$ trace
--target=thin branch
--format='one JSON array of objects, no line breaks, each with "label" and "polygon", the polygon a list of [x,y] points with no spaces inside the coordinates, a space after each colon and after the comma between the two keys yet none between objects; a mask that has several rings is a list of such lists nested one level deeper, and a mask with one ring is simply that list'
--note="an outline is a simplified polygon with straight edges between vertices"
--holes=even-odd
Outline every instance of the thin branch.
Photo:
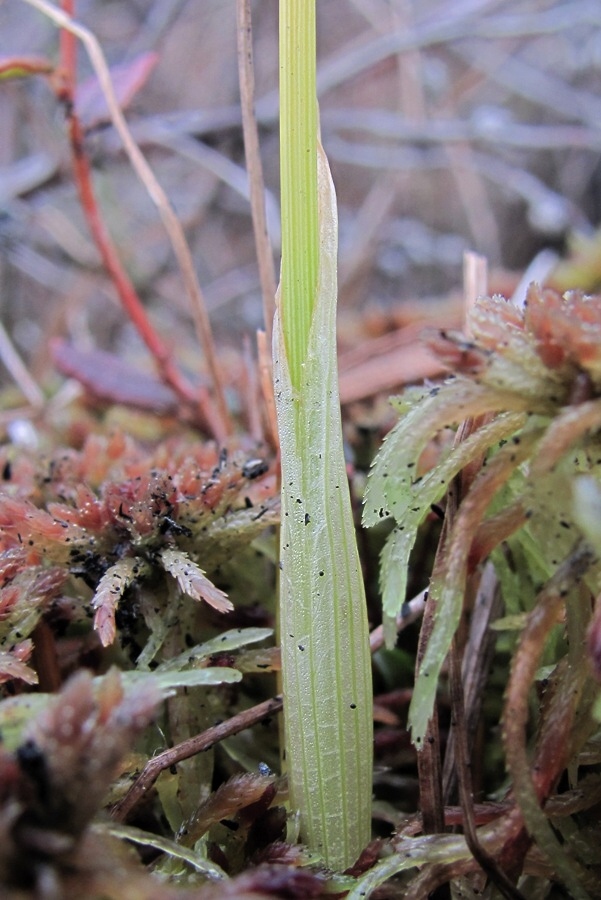
[{"label": "thin branch", "polygon": [[[438,45],[461,41],[467,38],[480,38],[488,40],[560,33],[577,26],[592,27],[597,26],[598,8],[589,2],[578,3],[570,0],[545,11],[513,15],[486,16],[481,5],[476,16],[472,7],[457,3],[445,5],[446,14],[433,16],[410,29],[392,32],[362,43],[353,40],[352,46],[345,46],[339,49],[320,65],[317,82],[319,98],[353,78],[361,77],[366,71],[382,63],[391,56],[419,48],[424,49]],[[275,105],[275,91],[262,99],[261,106],[271,110]]]},{"label": "thin branch", "polygon": [[44,404],[44,395],[27,368],[17,351],[4,327],[0,321],[0,358],[25,397],[32,407],[38,409]]},{"label": "thin branch", "polygon": [[260,721],[281,711],[283,704],[281,694],[274,697],[236,715],[224,722],[209,728],[200,734],[188,739],[150,759],[134,782],[127,794],[112,808],[112,818],[118,821],[125,821],[133,809],[143,798],[154,784],[161,772],[182,761],[207,750],[219,742],[250,727]]},{"label": "thin branch", "polygon": [[[461,669],[468,745],[472,746],[485,693],[485,688],[496,644],[496,636],[489,626],[494,619],[500,617],[503,607],[501,595],[493,564],[489,561],[486,565],[479,582],[471,614],[469,637],[464,651]],[[457,770],[454,747],[454,728],[448,736],[443,769],[443,797],[447,804],[455,789]]]},{"label": "thin branch", "polygon": [[[442,789],[441,743],[439,728],[438,710],[435,704],[432,714],[428,722],[423,736],[422,745],[417,754],[417,761],[420,801],[424,834],[441,834],[444,830],[444,807]],[[415,671],[417,677],[434,628],[436,601],[428,590],[418,643]],[[445,555],[452,518],[452,512],[456,507],[456,494],[452,485],[447,495],[447,503],[445,515],[436,553],[430,582],[435,581],[437,570],[445,566]]]},{"label": "thin branch", "polygon": [[[419,619],[423,613],[425,608],[428,591],[425,589],[411,599],[405,602],[402,607],[401,611],[396,620],[397,635],[411,624]],[[383,626],[379,625],[370,632],[370,649],[373,654],[384,645],[384,637]]]},{"label": "thin branch", "polygon": [[395,144],[451,145],[478,144],[485,148],[510,147],[529,150],[579,148],[595,150],[601,145],[601,133],[598,125],[555,122],[553,125],[524,123],[492,110],[485,119],[452,117],[453,108],[445,107],[449,114],[445,117],[441,114],[423,121],[413,121],[381,108],[352,107],[328,110],[323,113],[322,126],[324,135],[340,136],[368,134],[371,139],[387,140]]},{"label": "thin branch", "polygon": [[271,447],[279,454],[279,442],[277,426],[277,419],[273,389],[273,383],[271,359],[271,348],[268,344],[266,333],[261,330],[257,330],[257,345],[260,386],[264,404],[266,423],[266,433]]},{"label": "thin branch", "polygon": [[25,55],[7,56],[3,55],[0,60],[0,75],[6,78],[12,78],[23,77],[36,74],[49,75],[53,72],[55,68],[54,64],[44,57],[39,57],[31,55]]},{"label": "thin branch", "polygon": [[460,653],[456,637],[449,656],[453,733],[455,737],[455,765],[459,788],[459,794],[463,816],[463,828],[467,844],[475,860],[494,883],[502,895],[509,900],[525,900],[523,895],[499,867],[493,856],[489,854],[481,844],[476,827],[470,754],[468,747],[468,738],[461,670]]},{"label": "thin branch", "polygon": [[469,323],[468,325],[469,314],[475,305],[478,298],[485,295],[488,289],[488,266],[486,258],[474,252],[465,252],[463,262],[464,300],[464,330],[468,335]]},{"label": "thin branch", "polygon": [[[63,80],[64,88],[72,101],[73,99],[76,85],[77,71],[77,43],[74,34],[66,29],[61,29],[59,36],[59,53],[61,65],[61,76]],[[61,8],[64,14],[72,18],[75,13],[75,0],[61,0]]]},{"label": "thin branch", "polygon": [[264,438],[260,408],[260,387],[258,367],[253,357],[249,336],[245,334],[243,338],[242,365],[240,393],[244,399],[244,408],[249,434],[257,444],[264,443]]}]

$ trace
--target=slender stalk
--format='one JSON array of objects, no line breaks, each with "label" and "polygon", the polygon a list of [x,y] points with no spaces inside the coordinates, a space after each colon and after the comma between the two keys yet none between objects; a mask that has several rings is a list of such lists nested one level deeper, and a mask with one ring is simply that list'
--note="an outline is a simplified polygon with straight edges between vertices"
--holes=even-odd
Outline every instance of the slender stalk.
[{"label": "slender stalk", "polygon": [[273,319],[276,287],[276,277],[273,259],[273,253],[268,233],[265,205],[265,194],[263,172],[261,161],[258,130],[254,107],[255,95],[251,8],[250,0],[236,0],[237,24],[238,62],[246,166],[248,172],[252,218],[263,303],[264,323],[268,341],[271,342],[272,323]]},{"label": "slender stalk", "polygon": [[364,590],[358,557],[343,450],[336,361],[337,227],[335,195],[325,155],[317,142],[317,111],[315,89],[315,1],[281,0],[281,134],[282,274],[274,330],[274,378],[282,463],[282,498],[280,614],[286,753],[292,807],[299,812],[301,838],[333,868],[342,870],[353,863],[370,838],[372,759],[372,701],[371,668]]},{"label": "slender stalk", "polygon": [[265,187],[261,161],[258,128],[255,112],[255,87],[253,54],[251,0],[236,0],[238,63],[245,155],[249,181],[251,210],[263,304],[264,332],[257,333],[258,364],[267,430],[267,438],[274,449],[278,447],[275,405],[273,394],[273,373],[269,348],[272,342],[272,325],[275,307],[276,277],[272,247],[268,232],[265,204]]},{"label": "slender stalk", "polygon": [[249,709],[245,710],[214,726],[150,758],[125,795],[111,810],[111,816],[114,821],[124,822],[139,802],[143,800],[162,772],[177,764],[209,749],[219,742],[252,726],[263,719],[278,713],[282,707],[281,696],[275,696]]},{"label": "slender stalk", "polygon": [[0,64],[0,80],[12,78],[24,77],[37,74],[46,75],[52,74],[55,68],[54,64],[46,58],[29,55],[19,55],[11,56],[3,55]]},{"label": "slender stalk", "polygon": [[295,387],[299,386],[302,362],[306,354],[316,291],[319,248],[318,244],[317,157],[318,115],[316,93],[316,45],[315,0],[280,0],[280,156],[281,178],[282,255],[281,268],[282,324],[292,381]]}]

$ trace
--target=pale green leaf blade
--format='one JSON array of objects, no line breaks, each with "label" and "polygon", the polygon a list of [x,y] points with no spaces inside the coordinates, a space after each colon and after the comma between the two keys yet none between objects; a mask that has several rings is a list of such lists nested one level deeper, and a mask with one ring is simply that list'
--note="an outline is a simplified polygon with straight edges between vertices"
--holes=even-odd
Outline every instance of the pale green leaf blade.
[{"label": "pale green leaf blade", "polygon": [[173,859],[181,860],[210,879],[217,881],[227,879],[227,875],[219,866],[203,856],[165,837],[148,832],[136,827],[113,822],[107,823],[94,823],[93,828],[96,832],[110,834],[114,836],[134,843],[139,845],[153,848]]},{"label": "pale green leaf blade", "polygon": [[363,521],[368,527],[391,516],[401,523],[413,504],[415,486],[421,484],[416,478],[417,465],[422,452],[430,440],[443,429],[456,425],[469,416],[475,416],[517,406],[513,398],[510,403],[506,395],[494,392],[479,384],[458,378],[411,400],[411,408],[402,417],[386,438],[373,464],[366,489]]},{"label": "pale green leaf blade", "polygon": [[436,604],[435,623],[429,639],[425,654],[416,677],[409,715],[409,725],[413,742],[419,751],[422,747],[422,742],[433,711],[440,672],[443,664],[460,621],[463,602],[463,592],[453,587],[444,589],[440,593],[436,590],[439,585],[433,584],[430,589],[430,600]]},{"label": "pale green leaf blade", "polygon": [[125,685],[136,683],[143,679],[149,679],[161,692],[170,693],[177,688],[202,687],[236,683],[242,680],[242,673],[235,669],[228,667],[215,666],[202,669],[192,669],[184,671],[156,671],[151,673],[131,671],[123,672],[122,677]]},{"label": "pale green leaf blade", "polygon": [[[478,429],[458,445],[422,478],[406,484],[401,489],[400,503],[392,503],[397,518],[397,524],[386,541],[381,557],[381,585],[384,614],[391,623],[396,619],[406,598],[407,577],[410,554],[415,543],[418,529],[430,511],[432,505],[438,502],[445,494],[452,480],[472,459],[477,458],[488,449],[516,432],[526,422],[523,413],[513,413],[500,416]],[[387,643],[390,647],[394,639],[394,634],[387,628]]]},{"label": "pale green leaf blade", "polygon": [[239,628],[226,631],[207,641],[192,647],[176,657],[162,663],[154,670],[154,674],[172,671],[179,671],[198,666],[215,653],[226,653],[238,650],[251,644],[268,639],[273,636],[273,629],[267,628]]},{"label": "pale green leaf blade", "polygon": [[301,810],[301,830],[311,847],[322,847],[330,865],[342,869],[355,859],[369,840],[372,769],[372,702],[371,669],[363,580],[357,552],[343,448],[337,375],[335,329],[337,224],[334,192],[324,154],[320,149],[320,257],[319,280],[303,374],[302,394],[292,385],[280,317],[276,316],[274,335],[274,380],[282,456],[281,600],[281,635],[287,754],[293,806]]}]

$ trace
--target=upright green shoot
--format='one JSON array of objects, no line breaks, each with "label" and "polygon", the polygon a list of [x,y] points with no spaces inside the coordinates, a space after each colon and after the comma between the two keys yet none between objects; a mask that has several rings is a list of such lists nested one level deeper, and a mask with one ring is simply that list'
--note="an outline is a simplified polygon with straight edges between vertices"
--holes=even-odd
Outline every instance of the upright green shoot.
[{"label": "upright green shoot", "polygon": [[364,591],[357,551],[343,449],[336,363],[337,223],[335,194],[324,152],[318,144],[315,81],[315,0],[280,0],[282,270],[274,332],[274,378],[282,461],[281,593],[280,614],[287,769],[289,776],[292,806],[300,815],[301,838],[333,868],[344,869],[355,860],[370,838],[372,759],[372,701],[371,668]]},{"label": "upright green shoot", "polygon": [[316,33],[314,0],[302,3],[282,1],[280,5],[280,144],[282,243],[281,294],[285,301],[285,311],[281,317],[292,382],[298,390],[302,364],[306,354],[317,286],[319,247],[317,180],[318,111],[316,93]]}]

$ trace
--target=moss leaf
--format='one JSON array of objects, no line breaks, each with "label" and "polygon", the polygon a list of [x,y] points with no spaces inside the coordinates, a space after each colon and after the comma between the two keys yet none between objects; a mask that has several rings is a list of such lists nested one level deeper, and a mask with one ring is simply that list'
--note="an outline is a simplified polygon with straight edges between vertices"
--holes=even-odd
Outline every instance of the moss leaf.
[{"label": "moss leaf", "polygon": [[186,552],[173,549],[165,549],[160,552],[161,561],[165,570],[176,579],[182,592],[196,600],[203,600],[219,612],[229,612],[233,609],[233,605],[225,593],[217,588],[206,576],[202,569],[194,562],[190,558]]}]

